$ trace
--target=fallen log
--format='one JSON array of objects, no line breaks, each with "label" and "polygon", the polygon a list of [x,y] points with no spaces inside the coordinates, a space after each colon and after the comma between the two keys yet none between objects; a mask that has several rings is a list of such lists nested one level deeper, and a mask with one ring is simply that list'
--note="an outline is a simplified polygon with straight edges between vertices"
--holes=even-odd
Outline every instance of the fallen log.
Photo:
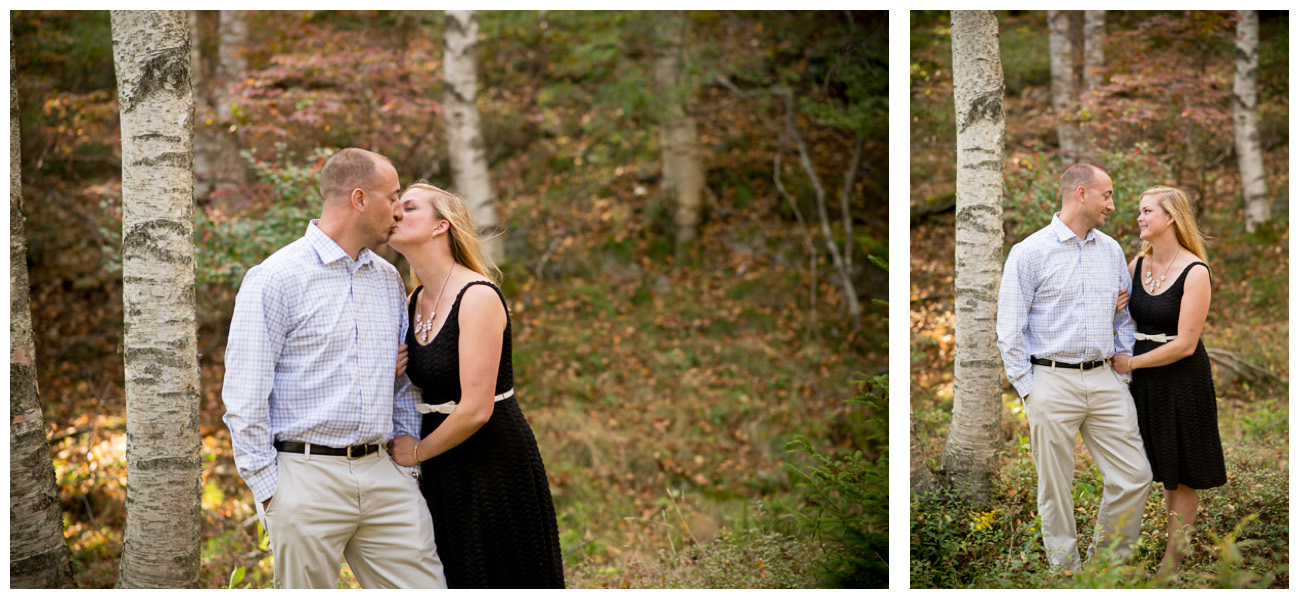
[{"label": "fallen log", "polygon": [[1215,348],[1206,348],[1206,352],[1212,362],[1232,372],[1239,377],[1253,383],[1257,383],[1269,380],[1275,380],[1286,386],[1288,381],[1265,368],[1247,361],[1239,355],[1229,351]]}]

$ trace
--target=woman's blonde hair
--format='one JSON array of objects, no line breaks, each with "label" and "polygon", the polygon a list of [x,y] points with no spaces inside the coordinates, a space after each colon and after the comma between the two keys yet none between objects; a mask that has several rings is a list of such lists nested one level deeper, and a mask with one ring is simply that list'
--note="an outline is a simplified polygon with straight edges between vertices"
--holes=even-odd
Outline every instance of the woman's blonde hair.
[{"label": "woman's blonde hair", "polygon": [[[450,224],[448,234],[451,253],[455,261],[484,277],[495,285],[499,285],[501,272],[484,254],[482,242],[479,237],[465,202],[460,196],[437,187],[423,179],[410,185],[402,192],[402,196],[412,189],[420,188],[431,192],[431,204],[437,220],[447,220]],[[417,287],[422,284],[412,268],[411,276],[413,287]]]},{"label": "woman's blonde hair", "polygon": [[[1176,188],[1164,186],[1155,186],[1144,191],[1139,197],[1139,203],[1142,198],[1150,195],[1158,198],[1158,204],[1164,212],[1173,217],[1177,241],[1203,261],[1209,262],[1205,249],[1206,239],[1197,226],[1190,202],[1184,192]],[[1144,240],[1141,246],[1141,254],[1149,259],[1153,251],[1151,244]]]}]

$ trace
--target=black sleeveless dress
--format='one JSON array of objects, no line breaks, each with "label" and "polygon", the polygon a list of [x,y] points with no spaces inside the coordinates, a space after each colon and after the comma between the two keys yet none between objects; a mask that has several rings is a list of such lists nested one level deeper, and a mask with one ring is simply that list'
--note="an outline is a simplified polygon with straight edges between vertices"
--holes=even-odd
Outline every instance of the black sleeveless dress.
[{"label": "black sleeveless dress", "polygon": [[[1182,484],[1194,489],[1207,489],[1221,486],[1227,481],[1222,448],[1217,425],[1217,407],[1210,362],[1203,344],[1199,339],[1192,355],[1165,366],[1133,370],[1131,392],[1136,406],[1139,428],[1155,480],[1163,483],[1165,489],[1173,490]],[[1139,333],[1176,335],[1186,276],[1193,266],[1204,263],[1194,262],[1162,293],[1151,296],[1142,284],[1142,258],[1138,258],[1135,271],[1134,285],[1129,308]],[[1134,357],[1161,347],[1161,342],[1137,340],[1134,347]]]},{"label": "black sleeveless dress", "polygon": [[[420,487],[432,515],[437,545],[449,588],[563,588],[564,583],[556,517],[544,466],[532,431],[518,405],[515,396],[495,403],[490,420],[460,445],[423,463]],[[486,282],[473,282],[460,291],[441,330],[427,346],[417,344],[412,328],[407,334],[409,379],[422,390],[423,402],[433,405],[459,401],[461,394],[458,350],[459,331],[458,312],[466,290],[475,285],[488,285],[501,296],[500,290]],[[513,388],[511,331],[508,313],[495,392],[499,395]],[[434,412],[422,416],[421,437],[426,437],[450,415]],[[416,290],[407,309],[412,321],[420,289]]]}]

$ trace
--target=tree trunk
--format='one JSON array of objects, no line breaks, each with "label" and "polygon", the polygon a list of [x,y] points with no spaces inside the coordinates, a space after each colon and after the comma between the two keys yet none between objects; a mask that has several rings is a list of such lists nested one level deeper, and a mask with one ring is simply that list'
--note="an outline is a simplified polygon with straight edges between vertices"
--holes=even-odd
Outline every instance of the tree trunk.
[{"label": "tree trunk", "polygon": [[217,113],[220,120],[226,124],[233,119],[233,102],[229,90],[229,84],[243,76],[247,69],[247,61],[242,52],[247,43],[248,33],[245,12],[238,10],[221,10],[218,34],[219,87],[217,93]]},{"label": "tree trunk", "polygon": [[684,11],[666,11],[656,14],[658,43],[654,69],[654,76],[657,92],[664,104],[660,134],[661,153],[665,187],[674,199],[674,220],[676,242],[685,245],[692,244],[697,237],[702,215],[702,204],[704,181],[699,138],[694,118],[686,110],[686,101],[690,94],[690,87],[684,75],[684,56],[688,22]]},{"label": "tree trunk", "polygon": [[235,97],[231,91],[232,84],[243,78],[247,71],[247,60],[243,53],[248,44],[248,33],[246,11],[234,10],[220,10],[219,14],[218,37],[218,73],[213,89],[217,127],[207,128],[212,135],[211,142],[214,152],[212,191],[214,199],[224,211],[233,211],[239,199],[238,191],[246,182],[246,165],[240,154],[241,147],[237,124],[234,118]]},{"label": "tree trunk", "polygon": [[1052,106],[1056,114],[1060,153],[1065,164],[1072,164],[1085,158],[1085,141],[1078,124],[1079,112],[1078,94],[1074,79],[1073,45],[1070,33],[1070,11],[1060,11],[1048,10],[1050,53]]},{"label": "tree trunk", "polygon": [[[195,183],[195,198],[201,202],[206,202],[214,189],[217,177],[220,154],[216,131],[221,129],[220,123],[213,122],[212,124],[202,123],[197,125],[194,143]],[[210,76],[203,68],[202,52],[205,20],[201,16],[203,11],[188,11],[190,25],[192,86],[194,90],[196,114],[207,114],[212,104],[211,96],[213,83]]]},{"label": "tree trunk", "polygon": [[199,374],[196,345],[194,244],[193,239],[193,100],[187,18],[183,11],[112,11],[111,16],[115,66],[118,84],[122,144],[124,353],[127,430],[127,490],[124,541],[117,587],[124,588],[184,588],[198,585],[200,549],[201,447],[199,428]]},{"label": "tree trunk", "polygon": [[1258,11],[1238,11],[1236,66],[1232,100],[1235,144],[1241,178],[1244,203],[1244,223],[1246,231],[1253,232],[1270,217],[1270,201],[1266,178],[1262,163],[1262,152],[1257,123],[1257,89],[1256,84],[1259,59],[1258,52]]},{"label": "tree trunk", "polygon": [[996,341],[995,321],[1002,262],[1002,232],[1003,162],[1005,137],[1004,78],[1000,60],[998,25],[993,11],[952,11],[953,80],[957,131],[955,330],[954,405],[952,423],[943,456],[944,468],[958,492],[968,499],[979,502],[987,501],[996,467],[995,458],[1000,439],[1001,387],[1002,363]]},{"label": "tree trunk", "polygon": [[466,202],[475,225],[483,237],[485,255],[495,264],[500,265],[504,262],[504,249],[495,202],[491,188],[480,114],[477,103],[477,71],[476,56],[478,29],[476,11],[446,11],[444,30],[445,46],[444,71],[444,104],[448,149],[454,189]]},{"label": "tree trunk", "polygon": [[25,218],[23,208],[20,163],[20,127],[16,73],[11,30],[11,152],[10,245],[11,310],[10,315],[11,364],[10,383],[11,422],[10,431],[10,588],[73,588],[69,551],[62,529],[62,514],[46,434],[35,366],[35,346],[32,328],[29,294],[30,287],[26,258]]},{"label": "tree trunk", "polygon": [[1083,77],[1085,88],[1085,95],[1091,95],[1103,82],[1104,56],[1103,46],[1105,31],[1105,10],[1089,10],[1084,12],[1084,30]]}]

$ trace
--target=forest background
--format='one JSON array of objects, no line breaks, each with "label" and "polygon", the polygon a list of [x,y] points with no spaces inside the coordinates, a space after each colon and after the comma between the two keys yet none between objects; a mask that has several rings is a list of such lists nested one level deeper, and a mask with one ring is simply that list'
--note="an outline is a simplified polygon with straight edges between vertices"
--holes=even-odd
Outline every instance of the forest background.
[{"label": "forest background", "polygon": [[[659,130],[667,108],[653,80],[657,12],[480,12],[479,100],[493,193],[504,232],[504,290],[512,311],[520,402],[536,433],[555,499],[568,584],[572,587],[766,587],[883,586],[885,581],[886,363],[886,22],[883,12],[689,12],[681,96],[698,126],[706,205],[696,241],[679,240],[661,162]],[[391,157],[405,184],[423,177],[450,187],[442,114],[442,13],[397,11],[247,12],[243,36],[221,37],[216,11],[198,11],[193,24],[196,152],[234,142],[200,176],[195,227],[203,466],[201,586],[269,587],[272,566],[248,491],[234,468],[220,395],[225,339],[234,297],[244,271],[298,236],[319,210],[314,177],[329,149],[357,145]],[[13,11],[11,17],[21,128],[21,170],[39,387],[76,586],[112,587],[121,557],[125,491],[120,132],[108,12]],[[855,289],[862,322],[855,327],[844,289]],[[818,194],[831,204],[827,228],[818,226]],[[242,70],[229,72],[221,55],[242,58]],[[836,277],[842,262],[853,286]]]},{"label": "forest background", "polygon": [[[1132,257],[1137,251],[1136,204],[1141,191],[1154,184],[1174,185],[1191,193],[1202,229],[1212,239],[1208,249],[1216,286],[1203,337],[1205,347],[1226,350],[1272,374],[1263,375],[1237,364],[1237,373],[1215,361],[1220,427],[1229,475],[1229,484],[1201,495],[1194,554],[1186,563],[1176,587],[1288,587],[1288,336],[1289,36],[1287,12],[1261,11],[1259,24],[1258,115],[1264,167],[1272,205],[1272,220],[1250,234],[1244,233],[1241,182],[1233,145],[1232,109],[1236,16],[1232,11],[1106,11],[1100,84],[1081,94],[1083,107],[1072,116],[1096,147],[1096,160],[1110,172],[1115,184],[1115,212],[1104,229]],[[996,481],[988,503],[970,505],[942,487],[940,462],[952,419],[954,356],[954,192],[956,152],[950,17],[946,11],[911,11],[911,365],[911,587],[1144,587],[1158,584],[1151,576],[1165,546],[1165,506],[1156,485],[1147,503],[1137,559],[1122,567],[1089,566],[1078,572],[1048,572],[1036,518],[1036,475],[1029,453],[1028,424],[1017,394],[1004,380]],[[1004,251],[1046,223],[1059,208],[1060,121],[1052,103],[1049,33],[1046,11],[999,11],[1000,50],[1005,79]],[[1089,540],[1103,486],[1094,464],[1079,445],[1074,492],[1080,540]]]}]

